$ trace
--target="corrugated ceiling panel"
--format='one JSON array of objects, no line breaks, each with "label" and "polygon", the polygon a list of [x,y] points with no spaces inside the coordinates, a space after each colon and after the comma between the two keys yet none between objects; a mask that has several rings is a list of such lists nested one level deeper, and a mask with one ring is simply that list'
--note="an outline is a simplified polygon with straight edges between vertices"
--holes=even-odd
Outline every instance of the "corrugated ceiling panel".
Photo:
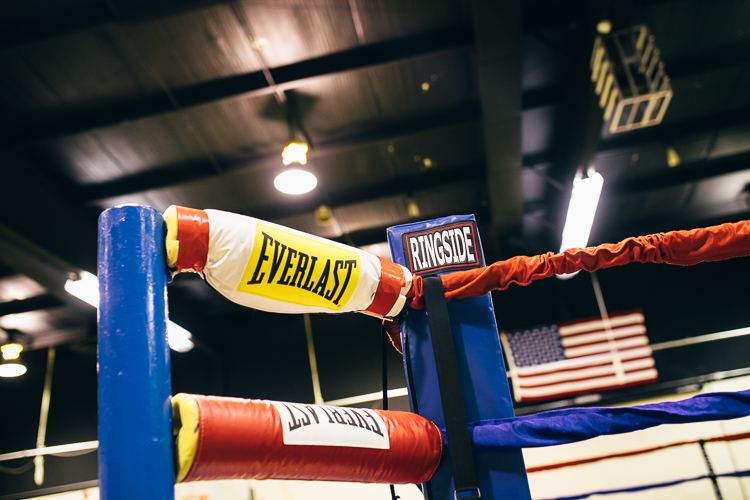
[{"label": "corrugated ceiling panel", "polygon": [[[476,99],[471,80],[469,53],[465,50],[455,50],[423,57],[405,60],[352,72],[313,79],[305,82],[295,90],[300,104],[302,121],[313,139],[339,134],[369,125],[379,119],[403,119],[451,109]],[[427,90],[422,89],[423,84],[428,86]]]},{"label": "corrugated ceiling panel", "polygon": [[553,129],[555,124],[556,106],[543,106],[524,111],[521,116],[521,126],[522,154],[527,155],[542,153],[549,150],[553,147]]},{"label": "corrugated ceiling panel", "polygon": [[27,111],[54,113],[58,108],[65,107],[65,111],[92,106],[115,99],[138,97],[158,90],[158,85],[150,75],[141,75],[122,54],[105,30],[94,30],[74,34],[58,39],[43,41],[0,52],[0,89],[4,106],[19,113]]},{"label": "corrugated ceiling panel", "polygon": [[725,0],[720,3],[702,0],[680,0],[682,1],[661,2],[646,4],[648,9],[642,9],[633,16],[633,24],[645,23],[656,37],[656,46],[660,49],[662,57],[667,63],[666,70],[669,74],[669,59],[676,56],[683,58],[735,42],[747,31],[750,17],[750,3],[744,0]]},{"label": "corrugated ceiling panel", "polygon": [[135,56],[141,58],[141,71],[157,72],[169,87],[177,87],[233,75],[255,71],[261,68],[258,58],[229,5],[218,5],[204,9],[134,25],[114,28],[113,35]]},{"label": "corrugated ceiling panel", "polygon": [[[381,102],[382,116],[388,118],[421,115],[434,111],[452,108],[477,99],[476,90],[471,80],[472,70],[468,50],[455,50],[382,66],[374,67],[368,70],[373,75],[373,85],[377,98]],[[426,92],[421,86],[426,83],[430,86]]]},{"label": "corrugated ceiling panel", "polygon": [[261,96],[243,97],[220,101],[187,109],[184,113],[190,120],[198,134],[202,137],[212,152],[218,156],[242,155],[259,150],[264,151],[270,148],[277,148],[279,156],[289,137],[289,130],[274,96],[268,95]]},{"label": "corrugated ceiling panel", "polygon": [[295,101],[300,109],[299,115],[304,126],[314,141],[335,134],[350,132],[360,124],[373,122],[380,118],[378,107],[369,76],[366,70],[361,70],[312,79],[304,82],[301,86],[295,89]]},{"label": "corrugated ceiling panel", "polygon": [[413,34],[471,22],[470,3],[454,0],[355,0],[354,4],[361,20],[364,37],[366,43],[405,36]]},{"label": "corrugated ceiling panel", "polygon": [[271,96],[257,96],[252,98],[241,98],[204,105],[177,112],[163,114],[52,141],[40,146],[40,151],[58,165],[76,182],[84,184],[109,181],[127,175],[190,161],[205,161],[207,174],[214,171],[208,154],[221,159],[245,156],[251,153],[276,148],[280,151],[288,137],[288,128],[284,122],[264,120],[263,114],[266,107],[279,108]]},{"label": "corrugated ceiling panel", "polygon": [[[664,117],[664,123],[674,123],[692,117],[703,115],[714,115],[720,112],[730,111],[738,107],[750,105],[750,94],[738,86],[743,80],[743,66],[731,66],[720,70],[701,74],[691,77],[673,79],[671,83],[674,92],[674,96]],[[665,66],[668,75],[670,66]]]},{"label": "corrugated ceiling panel", "polygon": [[743,126],[725,130],[718,133],[711,154],[712,158],[744,153],[750,151],[750,126]]},{"label": "corrugated ceiling panel", "polygon": [[461,177],[461,168],[476,165],[483,161],[483,155],[479,146],[480,138],[477,124],[466,124],[392,139],[345,149],[310,160],[311,168],[316,168],[320,176],[321,185],[330,192],[334,193],[350,189],[355,189],[404,176],[412,176],[455,168],[457,177]]},{"label": "corrugated ceiling panel", "polygon": [[413,198],[419,207],[420,219],[434,218],[443,216],[475,213],[486,208],[486,183],[480,180],[473,179],[462,181],[458,181],[450,185],[426,189],[414,193]]},{"label": "corrugated ceiling panel", "polygon": [[256,40],[260,42],[265,59],[271,67],[288,64],[357,46],[357,39],[347,0],[288,0],[269,2],[259,2],[250,0],[241,3],[246,15],[247,24]]},{"label": "corrugated ceiling panel", "polygon": [[[691,184],[683,184],[667,188],[640,192],[633,195],[611,198],[603,197],[600,201],[597,211],[595,225],[607,224],[620,226],[652,220],[663,220],[670,217],[674,217],[684,211],[695,187]],[[589,244],[595,244],[599,243],[590,241]]]},{"label": "corrugated ceiling panel", "polygon": [[335,215],[341,228],[344,233],[348,233],[360,230],[389,226],[398,224],[408,219],[408,215],[407,204],[403,196],[399,195],[371,201],[343,206],[336,209]]},{"label": "corrugated ceiling panel", "polygon": [[687,209],[692,212],[701,213],[714,217],[725,216],[740,212],[746,212],[749,208],[750,170],[750,168],[743,171],[716,177],[706,180],[697,184],[688,204]]},{"label": "corrugated ceiling panel", "polygon": [[206,160],[208,172],[211,167],[201,143],[202,138],[192,131],[181,113],[169,113],[150,118],[124,123],[118,126],[110,127],[59,139],[38,148],[47,156],[54,159],[75,182],[83,184],[103,182],[124,176],[180,162]]},{"label": "corrugated ceiling panel", "polygon": [[21,2],[11,2],[13,1],[0,2],[0,18],[5,22],[21,21],[35,18],[41,14],[52,15],[90,6],[95,6],[101,3],[101,0],[25,0]]},{"label": "corrugated ceiling panel", "polygon": [[338,210],[334,210],[334,220],[331,224],[324,226],[317,224],[315,220],[314,214],[309,212],[292,216],[277,218],[272,221],[276,223],[311,234],[326,238],[337,238],[343,234],[340,226],[336,218],[338,214]]},{"label": "corrugated ceiling panel", "polygon": [[560,57],[560,50],[553,47],[547,40],[546,36],[543,37],[545,41],[538,35],[527,34],[523,36],[522,45],[522,49],[524,56],[522,60],[522,89],[527,90],[536,89],[548,86],[555,85],[559,79],[563,66],[563,58]]}]

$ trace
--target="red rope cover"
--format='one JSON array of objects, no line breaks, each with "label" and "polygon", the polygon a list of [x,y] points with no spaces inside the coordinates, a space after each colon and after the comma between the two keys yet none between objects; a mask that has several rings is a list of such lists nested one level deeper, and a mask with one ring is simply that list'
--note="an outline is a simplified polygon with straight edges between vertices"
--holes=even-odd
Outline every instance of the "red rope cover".
[{"label": "red rope cover", "polygon": [[192,272],[201,273],[205,267],[208,253],[209,243],[209,221],[206,211],[177,206],[178,230],[178,240],[180,244],[176,267],[176,272],[181,272],[185,271]]},{"label": "red rope cover", "polygon": [[[493,290],[505,290],[512,284],[525,286],[533,281],[556,275],[572,273],[581,270],[592,272],[601,269],[623,265],[634,262],[649,263],[664,263],[680,265],[692,265],[702,262],[715,261],[750,255],[750,220],[685,231],[676,231],[629,238],[615,244],[603,244],[596,247],[569,249],[560,254],[549,253],[535,256],[517,256],[507,260],[494,263],[487,267],[441,275],[447,300],[481,296]],[[411,290],[407,297],[407,304],[414,309],[424,309],[422,279],[415,275]]]},{"label": "red rope cover", "polygon": [[[750,255],[750,221],[741,221],[736,223],[727,223],[711,227],[677,231],[628,238],[616,244],[603,244],[596,247],[570,249],[558,254],[549,253],[535,256],[519,256],[484,267],[441,275],[447,301],[480,296],[494,290],[505,290],[512,284],[526,286],[533,281],[556,275],[567,274],[582,270],[591,272],[601,269],[623,265],[634,262],[647,263],[665,263],[679,265],[692,265],[705,262],[722,260]],[[405,304],[415,309],[424,309],[424,303],[422,278],[415,275]],[[383,321],[395,349],[402,351],[398,322]]]},{"label": "red rope cover", "polygon": [[[393,484],[424,483],[431,477],[440,462],[443,450],[442,434],[434,423],[418,415],[405,412],[374,410],[385,422],[390,445],[388,449],[361,448],[350,446],[285,445],[281,417],[271,402],[193,395],[198,405],[200,435],[194,461],[185,481],[228,479],[280,479],[346,481]],[[323,415],[329,415],[337,420],[341,427],[356,426],[357,418],[348,408],[341,408],[286,404],[298,407],[294,410],[301,420],[304,413],[316,409],[321,420],[328,419]],[[316,423],[308,413],[307,423],[311,425]]]},{"label": "red rope cover", "polygon": [[381,266],[381,274],[375,296],[372,302],[365,312],[373,314],[382,318],[386,316],[394,305],[399,299],[402,288],[406,283],[403,267],[378,256]]}]

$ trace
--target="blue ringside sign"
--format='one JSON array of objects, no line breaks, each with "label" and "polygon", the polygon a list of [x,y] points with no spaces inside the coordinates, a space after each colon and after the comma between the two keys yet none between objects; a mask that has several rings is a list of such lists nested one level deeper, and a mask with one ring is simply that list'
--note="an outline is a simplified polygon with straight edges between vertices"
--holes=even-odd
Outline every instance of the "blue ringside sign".
[{"label": "blue ringside sign", "polygon": [[[491,295],[451,301],[448,305],[466,413],[468,422],[514,416]],[[409,268],[416,274],[425,276],[484,266],[484,258],[473,214],[442,218],[392,227],[386,230],[393,261]],[[411,410],[445,428],[429,328],[425,311],[412,309],[406,306],[402,314],[401,333],[404,350],[404,360]],[[476,475],[482,498],[489,500],[531,500],[521,449],[475,454]],[[454,492],[450,456],[446,454],[428,486],[423,488],[427,500],[453,500]]]}]

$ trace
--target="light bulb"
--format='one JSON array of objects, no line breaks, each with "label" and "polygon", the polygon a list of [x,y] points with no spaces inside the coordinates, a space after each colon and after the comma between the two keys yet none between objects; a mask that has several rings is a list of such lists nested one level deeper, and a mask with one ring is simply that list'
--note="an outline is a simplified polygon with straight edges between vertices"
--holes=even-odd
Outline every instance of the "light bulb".
[{"label": "light bulb", "polygon": [[0,352],[2,352],[2,359],[9,360],[18,359],[19,356],[23,349],[23,346],[17,343],[9,343],[4,345],[0,346]]},{"label": "light bulb", "polygon": [[307,144],[294,142],[290,142],[282,151],[282,160],[284,165],[288,165],[294,162],[304,165],[307,163],[306,154],[308,150]]}]

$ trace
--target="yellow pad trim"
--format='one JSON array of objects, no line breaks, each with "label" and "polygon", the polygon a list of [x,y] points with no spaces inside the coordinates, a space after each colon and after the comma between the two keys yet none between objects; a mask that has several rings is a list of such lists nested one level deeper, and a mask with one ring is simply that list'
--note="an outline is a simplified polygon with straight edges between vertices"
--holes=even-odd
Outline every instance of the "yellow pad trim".
[{"label": "yellow pad trim", "polygon": [[177,209],[175,205],[172,205],[167,208],[163,215],[167,227],[166,240],[166,246],[167,264],[169,268],[174,268],[176,267],[179,250],[178,231],[178,226]]},{"label": "yellow pad trim", "polygon": [[179,483],[183,481],[190,471],[194,461],[200,432],[199,425],[199,409],[195,400],[191,395],[185,394],[178,394],[172,397],[173,417],[173,433],[177,438],[175,444],[175,451],[177,468],[176,475],[176,482]]}]

